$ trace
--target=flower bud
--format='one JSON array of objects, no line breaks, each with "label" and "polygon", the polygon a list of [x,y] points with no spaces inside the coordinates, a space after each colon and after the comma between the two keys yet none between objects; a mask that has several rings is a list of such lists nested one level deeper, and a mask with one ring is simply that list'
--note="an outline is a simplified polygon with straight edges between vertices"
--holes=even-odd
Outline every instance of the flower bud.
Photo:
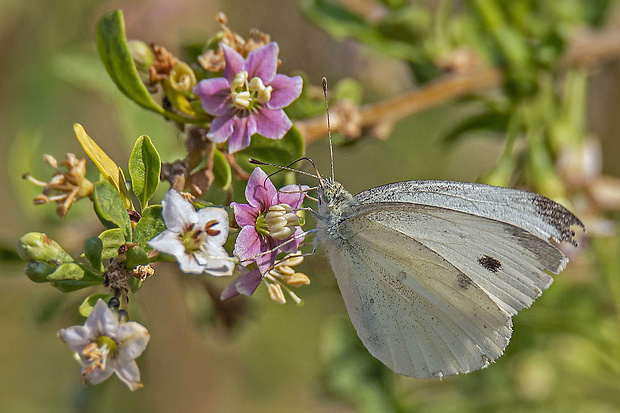
[{"label": "flower bud", "polygon": [[34,261],[29,263],[25,270],[27,276],[34,282],[39,283],[48,282],[48,276],[54,272],[56,268],[53,266],[43,262]]},{"label": "flower bud", "polygon": [[144,42],[137,40],[129,40],[127,43],[130,53],[135,63],[137,69],[142,72],[148,73],[149,67],[153,64],[154,60],[154,56],[152,51],[150,47]]},{"label": "flower bud", "polygon": [[17,244],[17,250],[20,257],[27,261],[39,261],[51,263],[59,263],[73,262],[72,257],[56,242],[49,238],[46,234],[37,232],[31,232],[21,237]]},{"label": "flower bud", "polygon": [[196,77],[194,72],[189,65],[183,62],[178,62],[171,71],[169,76],[170,86],[178,92],[187,92],[191,91],[197,82]]}]

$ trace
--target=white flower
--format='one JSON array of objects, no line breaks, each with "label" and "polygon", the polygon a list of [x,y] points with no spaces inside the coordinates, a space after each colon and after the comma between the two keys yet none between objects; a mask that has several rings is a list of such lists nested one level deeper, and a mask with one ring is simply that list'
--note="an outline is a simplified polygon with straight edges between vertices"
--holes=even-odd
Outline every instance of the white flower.
[{"label": "white flower", "polygon": [[207,207],[196,211],[191,203],[175,190],[171,189],[166,194],[162,202],[163,210],[162,214],[167,229],[149,241],[148,245],[161,252],[172,255],[176,258],[181,270],[186,273],[198,274],[205,273],[215,276],[231,276],[234,269],[234,263],[223,247],[227,239],[229,231],[228,213],[222,208],[214,207]]},{"label": "white flower", "polygon": [[113,373],[133,391],[141,387],[139,369],[135,360],[145,350],[150,338],[148,331],[144,326],[135,322],[126,322],[120,323],[116,314],[106,304],[103,300],[99,299],[83,326],[75,326],[59,330],[58,337],[66,343],[72,351],[76,352],[78,359],[82,365],[82,376],[84,384],[90,383],[94,385],[102,382],[109,378]]}]

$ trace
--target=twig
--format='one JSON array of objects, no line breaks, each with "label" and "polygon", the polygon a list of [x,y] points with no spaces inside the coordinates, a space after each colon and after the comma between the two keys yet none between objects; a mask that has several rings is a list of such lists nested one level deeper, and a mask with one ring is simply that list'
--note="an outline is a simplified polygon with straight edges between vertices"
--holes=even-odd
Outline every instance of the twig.
[{"label": "twig", "polygon": [[[474,72],[447,75],[427,85],[377,103],[363,105],[360,109],[362,120],[362,127],[366,128],[385,122],[390,123],[469,94],[500,86],[503,80],[503,75],[499,69],[484,69]],[[563,67],[600,65],[602,62],[620,57],[620,30],[615,29],[597,33],[584,33],[576,37],[571,43],[563,60]],[[327,136],[327,127],[324,115],[314,118],[295,122],[307,144],[314,141]],[[332,132],[339,131],[339,125],[332,125]]]}]

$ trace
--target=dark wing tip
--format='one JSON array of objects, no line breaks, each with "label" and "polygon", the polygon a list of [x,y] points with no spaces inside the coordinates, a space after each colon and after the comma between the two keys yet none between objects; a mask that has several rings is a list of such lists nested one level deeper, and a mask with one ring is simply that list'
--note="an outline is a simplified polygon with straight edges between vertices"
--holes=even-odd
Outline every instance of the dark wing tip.
[{"label": "dark wing tip", "polygon": [[532,201],[537,209],[537,211],[545,221],[554,227],[557,232],[554,237],[558,242],[568,242],[577,247],[578,243],[575,238],[575,232],[570,227],[575,226],[580,227],[586,233],[586,229],[584,225],[576,216],[563,206],[543,196],[535,194]]}]

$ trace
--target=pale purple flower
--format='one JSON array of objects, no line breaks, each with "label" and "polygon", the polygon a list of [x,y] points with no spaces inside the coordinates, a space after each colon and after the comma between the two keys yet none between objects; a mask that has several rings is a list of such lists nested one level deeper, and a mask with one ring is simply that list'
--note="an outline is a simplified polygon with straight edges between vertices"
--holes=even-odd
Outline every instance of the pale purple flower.
[{"label": "pale purple flower", "polygon": [[90,383],[96,385],[108,379],[113,373],[133,391],[141,387],[139,369],[135,360],[145,350],[150,338],[148,331],[144,326],[135,322],[120,322],[116,313],[108,307],[104,301],[99,299],[83,326],[74,326],[57,331],[58,336],[77,356],[82,366],[82,376],[84,384]]},{"label": "pale purple flower", "polygon": [[192,90],[200,99],[204,110],[215,117],[211,124],[211,129],[207,136],[212,142],[219,143],[229,140],[229,152],[234,153],[247,147],[253,134],[257,133],[271,139],[281,139],[291,127],[292,123],[283,109],[300,96],[303,82],[300,76],[290,77],[276,73],[278,64],[278,44],[273,42],[260,47],[249,53],[246,59],[230,47],[222,44],[226,64],[222,77],[203,80]]},{"label": "pale purple flower", "polygon": [[233,254],[239,258],[241,264],[247,266],[252,262],[256,263],[261,274],[266,274],[274,265],[278,251],[289,252],[295,252],[303,239],[302,231],[299,225],[299,216],[294,212],[300,208],[305,195],[304,190],[309,188],[304,185],[289,185],[282,188],[278,191],[262,169],[255,168],[249,179],[245,190],[245,194],[248,204],[231,203],[236,221],[241,228],[236,241]]},{"label": "pale purple flower", "polygon": [[301,299],[288,286],[297,287],[310,284],[310,278],[305,274],[296,271],[294,268],[303,262],[303,255],[299,250],[277,261],[272,269],[263,276],[257,268],[251,271],[244,267],[240,267],[240,275],[224,289],[220,297],[222,301],[240,294],[251,296],[260,285],[261,281],[265,281],[270,298],[275,302],[279,304],[286,304],[285,291],[295,303],[301,304]]},{"label": "pale purple flower", "polygon": [[175,190],[171,189],[166,194],[162,202],[162,215],[167,229],[149,241],[148,245],[158,251],[174,256],[182,272],[196,274],[206,273],[215,276],[231,276],[234,268],[234,263],[223,247],[228,237],[229,229],[228,213],[223,208],[213,207],[202,208],[196,211],[191,203]]},{"label": "pale purple flower", "polygon": [[241,294],[248,296],[250,296],[256,291],[262,280],[262,275],[257,268],[251,271],[244,267],[240,266],[239,268],[240,274],[234,281],[230,282],[221,294],[220,299],[225,300],[234,296]]}]

